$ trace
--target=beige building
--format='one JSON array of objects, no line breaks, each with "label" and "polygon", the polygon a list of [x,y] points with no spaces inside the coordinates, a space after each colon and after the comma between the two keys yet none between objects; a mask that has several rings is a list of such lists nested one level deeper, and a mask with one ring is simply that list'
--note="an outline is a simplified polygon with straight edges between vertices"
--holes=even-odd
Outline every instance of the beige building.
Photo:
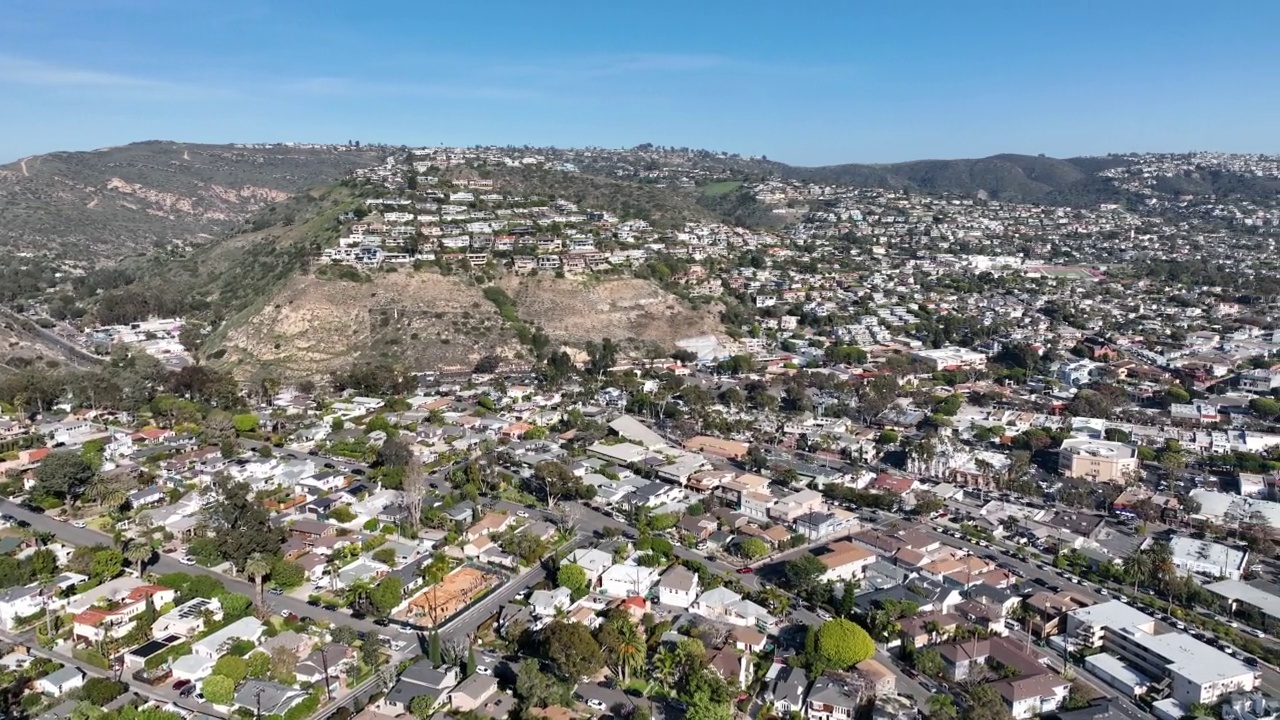
[{"label": "beige building", "polygon": [[1084,478],[1099,482],[1121,483],[1125,481],[1130,474],[1137,471],[1139,464],[1135,447],[1122,443],[1082,438],[1075,438],[1064,441],[1059,452],[1059,471],[1069,477]]}]

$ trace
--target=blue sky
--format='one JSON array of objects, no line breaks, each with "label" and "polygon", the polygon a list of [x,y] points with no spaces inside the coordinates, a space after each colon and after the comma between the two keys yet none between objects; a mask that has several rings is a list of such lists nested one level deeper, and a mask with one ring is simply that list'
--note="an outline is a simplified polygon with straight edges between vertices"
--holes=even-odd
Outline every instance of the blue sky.
[{"label": "blue sky", "polygon": [[88,149],[152,138],[204,142],[361,140],[411,144],[529,144],[629,146],[644,142],[760,154],[796,164],[891,161],[1015,152],[1062,156],[1116,151],[1210,149],[1280,153],[1275,127],[1280,105],[1280,49],[1272,37],[1280,14],[1276,0],[1233,0],[1225,3],[1131,0],[1015,0],[886,2],[719,0],[490,0],[483,2],[288,0],[6,0],[0,42],[0,161],[59,149]]}]

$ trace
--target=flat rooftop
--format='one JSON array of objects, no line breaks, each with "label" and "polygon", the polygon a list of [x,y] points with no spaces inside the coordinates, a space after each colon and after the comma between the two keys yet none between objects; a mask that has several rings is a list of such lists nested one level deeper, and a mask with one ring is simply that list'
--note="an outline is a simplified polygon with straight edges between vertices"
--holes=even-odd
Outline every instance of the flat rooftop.
[{"label": "flat rooftop", "polygon": [[1238,580],[1229,579],[1206,585],[1205,589],[1215,594],[1228,599],[1243,602],[1256,607],[1269,617],[1280,619],[1280,597],[1266,590]]}]

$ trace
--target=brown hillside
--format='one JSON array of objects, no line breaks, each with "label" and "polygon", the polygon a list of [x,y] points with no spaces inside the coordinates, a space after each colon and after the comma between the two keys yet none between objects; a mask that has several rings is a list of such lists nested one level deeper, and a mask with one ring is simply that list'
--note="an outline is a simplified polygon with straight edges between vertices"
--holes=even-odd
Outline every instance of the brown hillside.
[{"label": "brown hillside", "polygon": [[678,298],[648,281],[636,279],[599,280],[558,279],[544,276],[524,277],[507,276],[499,283],[513,299],[521,318],[539,327],[555,340],[571,346],[578,346],[607,337],[617,340],[633,339],[672,348],[675,341],[697,335],[721,331],[717,306],[695,310]]},{"label": "brown hillside", "polygon": [[246,374],[261,366],[271,367],[285,377],[320,375],[348,365],[355,359],[383,356],[418,370],[464,369],[472,367],[481,356],[491,352],[512,358],[523,352],[495,308],[475,285],[436,273],[404,271],[378,274],[372,282],[329,280],[311,276],[295,278],[256,315],[230,333],[224,343],[227,361]]},{"label": "brown hillside", "polygon": [[[384,357],[419,371],[468,369],[490,352],[518,363],[529,354],[479,287],[459,277],[404,270],[378,273],[367,283],[304,276],[293,279],[254,316],[230,332],[223,343],[224,361],[245,377],[264,366],[284,377],[319,376],[350,364],[354,359]],[[592,282],[565,279],[508,277],[499,282],[515,300],[521,320],[541,328],[557,342],[576,349],[605,337],[670,348],[676,339],[719,330],[715,309],[691,310],[677,298],[646,281],[632,279]]]}]

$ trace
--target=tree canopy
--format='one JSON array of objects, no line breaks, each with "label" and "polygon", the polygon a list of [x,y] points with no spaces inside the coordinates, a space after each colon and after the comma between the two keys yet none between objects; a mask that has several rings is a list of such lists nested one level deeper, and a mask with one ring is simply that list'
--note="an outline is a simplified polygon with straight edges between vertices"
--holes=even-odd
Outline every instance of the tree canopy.
[{"label": "tree canopy", "polygon": [[563,679],[576,683],[580,677],[592,675],[600,670],[604,665],[604,658],[599,644],[585,625],[560,621],[554,621],[543,630],[542,635],[545,656]]},{"label": "tree canopy", "polygon": [[817,639],[817,652],[830,666],[844,669],[870,658],[874,655],[875,647],[874,642],[865,629],[850,620],[840,618],[825,622],[818,630]]},{"label": "tree canopy", "polygon": [[248,558],[258,553],[275,555],[284,541],[284,532],[271,522],[269,511],[251,497],[248,483],[231,481],[225,478],[217,478],[214,483],[217,499],[205,507],[205,518],[219,553],[223,559],[231,561],[237,568],[243,569]]},{"label": "tree canopy", "polygon": [[42,460],[35,473],[36,482],[32,492],[38,495],[55,498],[65,501],[73,501],[81,495],[96,475],[96,468],[78,451],[62,450],[51,453]]}]

